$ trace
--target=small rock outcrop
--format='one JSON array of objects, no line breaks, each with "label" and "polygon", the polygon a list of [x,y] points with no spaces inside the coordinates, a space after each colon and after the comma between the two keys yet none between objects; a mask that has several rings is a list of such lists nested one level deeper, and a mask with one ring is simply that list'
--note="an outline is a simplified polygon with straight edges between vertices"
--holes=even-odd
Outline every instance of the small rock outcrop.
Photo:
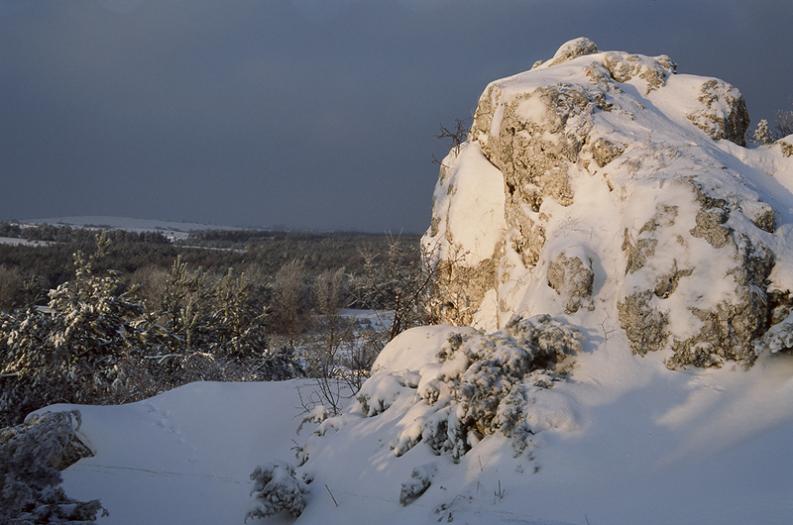
[{"label": "small rock outcrop", "polygon": [[568,257],[565,253],[561,253],[549,263],[547,273],[548,285],[565,299],[564,312],[570,314],[577,312],[584,302],[591,307],[591,297],[594,278],[590,260],[574,255]]},{"label": "small rock outcrop", "polygon": [[[666,55],[653,57],[614,51],[601,52],[593,41],[581,37],[564,44],[551,59],[536,63],[532,70],[490,83],[481,94],[467,141],[445,158],[435,193],[432,226],[423,238],[424,257],[440,267],[433,302],[442,321],[493,330],[506,326],[513,317],[541,314],[566,315],[620,331],[635,354],[665,350],[669,367],[717,366],[728,360],[751,364],[757,355],[758,343],[774,324],[772,310],[780,306],[771,298],[793,288],[793,268],[790,259],[792,225],[771,204],[793,205],[793,181],[787,181],[787,142],[747,154],[744,147],[749,118],[741,92],[722,80],[676,73],[675,63]],[[472,215],[489,217],[476,236],[463,235],[463,196],[475,190],[482,197]],[[769,186],[761,177],[776,177],[785,189],[767,197],[757,189]],[[476,252],[474,259],[454,256]]]},{"label": "small rock outcrop", "polygon": [[743,146],[746,144],[745,136],[750,120],[744,99],[739,91],[734,87],[725,82],[718,79],[710,79],[703,83],[700,89],[699,101],[703,107],[688,114],[688,119],[715,140],[725,139]]},{"label": "small rock outcrop", "polygon": [[61,480],[60,472],[82,458],[92,456],[92,452],[77,433],[81,423],[80,413],[76,411],[66,412],[51,412],[29,416],[25,423],[12,427],[0,429],[0,507],[0,523],[39,524],[84,524],[93,523],[99,513],[105,511],[97,500],[86,502],[75,501],[67,496],[60,486]]}]

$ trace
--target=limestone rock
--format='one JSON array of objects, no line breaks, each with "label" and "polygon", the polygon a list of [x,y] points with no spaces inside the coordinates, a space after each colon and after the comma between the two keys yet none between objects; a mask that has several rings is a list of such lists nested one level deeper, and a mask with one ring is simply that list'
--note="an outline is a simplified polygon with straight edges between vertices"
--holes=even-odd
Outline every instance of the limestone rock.
[{"label": "limestone rock", "polygon": [[[581,56],[597,53],[598,49],[597,45],[592,41],[584,36],[570,40],[561,46],[550,60],[545,63],[546,66],[559,64]],[[539,62],[537,65],[543,64],[543,62]]]},{"label": "limestone rock", "polygon": [[[551,59],[537,64],[529,71],[490,83],[480,97],[467,142],[445,159],[435,194],[431,227],[422,240],[425,256],[438,267],[433,299],[439,321],[494,330],[505,327],[511,318],[541,314],[583,316],[607,329],[622,331],[635,354],[668,349],[668,366],[717,366],[729,360],[750,364],[756,356],[755,344],[780,318],[774,316],[774,297],[793,288],[793,223],[776,205],[793,208],[793,170],[785,149],[789,143],[749,151],[742,147],[749,119],[741,92],[721,80],[677,73],[675,63],[666,55],[652,57],[618,51],[602,52],[588,39],[576,39],[563,45]],[[463,215],[486,218],[470,236]]]},{"label": "limestone rock", "polygon": [[561,253],[549,264],[547,273],[548,283],[565,301],[565,313],[571,314],[577,312],[584,302],[591,307],[591,296],[594,279],[594,274],[592,270],[590,261],[577,256],[568,257],[565,253]]},{"label": "limestone rock", "polygon": [[746,145],[745,135],[749,125],[749,116],[744,99],[738,90],[726,82],[716,79],[709,79],[701,85],[699,101],[705,106],[687,115],[690,121],[709,135],[715,140],[725,139],[740,145]]}]

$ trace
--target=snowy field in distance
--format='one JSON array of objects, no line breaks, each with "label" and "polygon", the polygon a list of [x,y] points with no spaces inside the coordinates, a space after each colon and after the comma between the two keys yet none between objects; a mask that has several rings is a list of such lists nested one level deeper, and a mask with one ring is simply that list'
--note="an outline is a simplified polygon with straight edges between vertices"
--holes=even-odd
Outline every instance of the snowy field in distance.
[{"label": "snowy field in distance", "polygon": [[103,228],[123,230],[131,232],[159,232],[172,240],[181,240],[187,238],[190,232],[209,230],[242,230],[246,228],[196,223],[109,216],[70,216],[68,217],[38,218],[21,220],[20,223],[24,225],[39,225],[43,224],[59,226],[67,226],[81,228]]}]

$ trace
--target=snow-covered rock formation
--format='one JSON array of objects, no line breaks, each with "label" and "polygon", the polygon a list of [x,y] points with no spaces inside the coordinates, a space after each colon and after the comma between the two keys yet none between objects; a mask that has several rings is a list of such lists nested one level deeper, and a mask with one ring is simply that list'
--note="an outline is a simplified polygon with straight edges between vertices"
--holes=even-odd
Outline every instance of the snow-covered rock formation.
[{"label": "snow-covered rock formation", "polygon": [[[580,522],[585,517],[562,511],[577,493],[579,511],[602,504],[588,496],[604,488],[602,523],[695,523],[698,511],[647,513],[643,509],[683,497],[689,509],[700,509],[712,486],[724,491],[724,480],[703,463],[704,449],[720,450],[785,420],[785,435],[793,435],[793,406],[781,400],[793,392],[793,357],[782,355],[793,348],[793,161],[789,139],[747,149],[744,138],[750,121],[740,91],[721,80],[677,73],[671,58],[599,51],[593,42],[580,38],[564,44],[555,55],[526,72],[489,84],[480,98],[468,138],[444,159],[434,194],[432,223],[422,241],[424,254],[437,268],[431,307],[443,326],[417,328],[401,334],[381,352],[354,405],[344,415],[326,420],[300,452],[309,473],[358,497],[365,488],[393,480],[390,497],[408,508],[391,521],[544,522],[531,520],[532,510],[543,509],[543,517]],[[704,521],[739,523],[753,513],[703,512]],[[616,501],[640,501],[632,512],[621,515]],[[744,452],[715,462],[723,467],[736,464]],[[320,514],[309,505],[300,519],[308,523]],[[347,464],[355,475],[334,472],[334,462]],[[785,514],[762,507],[769,522]],[[781,475],[780,486],[793,487],[793,478]],[[697,501],[668,487],[696,495]]]},{"label": "snow-covered rock formation", "polygon": [[618,324],[636,354],[668,349],[669,367],[719,365],[730,359],[749,364],[755,359],[760,337],[789,314],[793,284],[791,221],[793,163],[787,142],[751,150],[743,149],[749,118],[740,91],[721,80],[675,73],[676,66],[668,56],[649,57],[621,52],[599,52],[595,43],[581,37],[564,44],[551,59],[535,64],[530,71],[490,83],[480,98],[468,140],[444,159],[435,192],[432,224],[423,240],[425,255],[439,262],[436,315],[443,321],[491,330],[505,326],[515,315],[568,314],[576,325],[595,326]]}]

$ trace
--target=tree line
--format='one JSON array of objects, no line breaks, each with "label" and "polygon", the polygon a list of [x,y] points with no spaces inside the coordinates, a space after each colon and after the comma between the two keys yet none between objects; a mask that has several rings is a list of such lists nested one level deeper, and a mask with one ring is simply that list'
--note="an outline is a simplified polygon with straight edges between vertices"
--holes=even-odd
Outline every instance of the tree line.
[{"label": "tree line", "polygon": [[[4,247],[3,273],[17,273],[18,288],[24,291],[18,298],[0,271],[0,288],[6,300],[0,318],[0,426],[17,423],[30,411],[55,402],[98,403],[122,403],[143,398],[195,380],[271,380],[306,375],[316,378],[318,402],[335,410],[339,403],[339,384],[345,384],[355,393],[367,376],[373,360],[386,341],[408,327],[428,322],[424,300],[430,281],[420,263],[416,238],[382,236],[364,244],[354,235],[341,242],[327,237],[295,240],[286,252],[270,254],[264,245],[242,253],[178,248],[172,245],[136,239],[113,242],[110,232],[100,232],[93,245],[79,242],[42,247]],[[56,254],[69,247],[75,250],[71,262],[60,269],[59,283],[45,291],[35,289],[47,285],[52,276],[42,276],[31,285],[21,263],[46,261],[35,250]],[[342,308],[378,308],[390,311],[384,326],[374,329],[365,327],[343,314]],[[190,256],[200,252],[212,265],[195,264]],[[17,254],[19,266],[8,266],[9,253]],[[288,236],[277,241],[289,244]]]}]

